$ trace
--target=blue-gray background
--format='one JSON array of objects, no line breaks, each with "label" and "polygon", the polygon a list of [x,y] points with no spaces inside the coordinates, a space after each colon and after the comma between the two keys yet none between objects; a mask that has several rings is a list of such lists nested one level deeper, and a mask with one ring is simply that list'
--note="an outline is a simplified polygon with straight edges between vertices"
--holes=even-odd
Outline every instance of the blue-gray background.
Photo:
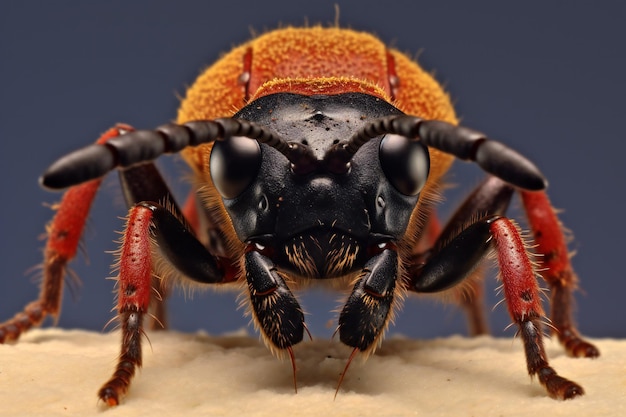
[{"label": "blue-gray background", "polygon": [[[570,247],[578,253],[573,261],[582,281],[582,291],[577,293],[577,318],[583,333],[598,337],[626,337],[624,258],[624,129],[626,6],[619,2],[502,2],[428,1],[402,2],[361,0],[340,2],[340,25],[376,33],[385,41],[418,58],[450,90],[464,123],[503,141],[532,158],[549,178],[552,202],[564,211],[561,218],[577,237]],[[8,318],[38,294],[29,269],[40,262],[43,242],[38,239],[52,213],[43,203],[57,201],[61,196],[40,190],[36,179],[49,163],[66,152],[89,143],[114,122],[126,122],[140,128],[151,128],[175,118],[178,98],[199,72],[231,47],[250,39],[251,28],[259,32],[286,24],[331,23],[335,18],[334,1],[284,1],[242,2],[230,0],[213,6],[207,1],[3,2],[0,8],[0,183],[2,194],[0,225],[0,321]],[[111,175],[97,199],[85,241],[89,262],[83,257],[71,265],[84,283],[73,297],[66,289],[59,326],[101,329],[111,316],[113,282],[106,280],[113,257],[104,251],[115,249],[116,230],[121,230],[125,212],[115,178]],[[175,297],[171,308],[173,328],[186,331],[205,329],[214,334],[246,326],[247,321],[236,308],[235,295],[207,291],[185,301],[182,295]],[[415,337],[430,337],[465,332],[464,317],[456,308],[410,297],[393,330]],[[315,335],[331,335],[326,325],[337,305],[338,294],[315,291],[304,299],[309,324]],[[444,214],[482,177],[476,166],[458,163],[452,181],[460,185],[449,196]],[[490,316],[496,335],[509,323],[505,308],[499,306]],[[489,311],[498,299],[494,293],[496,281],[488,280]],[[182,183],[173,170],[167,175],[178,188]],[[173,160],[168,166],[184,170],[182,162]]]}]

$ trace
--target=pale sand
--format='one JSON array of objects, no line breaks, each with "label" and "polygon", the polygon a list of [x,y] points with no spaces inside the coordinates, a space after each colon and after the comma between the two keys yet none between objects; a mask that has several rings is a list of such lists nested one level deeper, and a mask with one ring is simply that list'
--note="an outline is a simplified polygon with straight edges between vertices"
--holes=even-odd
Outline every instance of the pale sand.
[{"label": "pale sand", "polygon": [[50,329],[30,331],[17,345],[0,345],[0,415],[15,416],[197,416],[406,416],[533,416],[537,417],[578,416],[626,416],[626,340],[595,340],[603,355],[596,360],[567,358],[555,341],[548,341],[547,348],[552,364],[560,374],[584,385],[586,396],[570,401],[556,401],[547,397],[542,386],[528,377],[520,340],[506,339],[453,337],[433,340],[386,339],[381,349],[366,361],[355,361],[347,374],[337,398],[333,400],[336,383],[350,351],[336,341],[321,340],[307,341],[295,347],[298,370],[298,393],[294,394],[291,366],[288,360],[279,361],[254,337],[247,336],[244,332],[230,336],[213,337],[203,334],[184,334],[172,332],[149,333],[151,344],[145,343],[144,366],[135,379],[128,395],[117,408],[108,409],[96,400],[96,391],[111,373],[118,350],[119,335]]}]

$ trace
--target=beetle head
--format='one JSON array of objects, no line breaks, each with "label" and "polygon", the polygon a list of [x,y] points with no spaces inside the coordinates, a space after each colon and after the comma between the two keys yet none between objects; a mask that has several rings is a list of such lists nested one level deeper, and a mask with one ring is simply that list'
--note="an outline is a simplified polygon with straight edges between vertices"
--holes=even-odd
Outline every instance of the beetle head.
[{"label": "beetle head", "polygon": [[269,128],[302,155],[291,161],[276,149],[242,137],[233,137],[214,144],[210,161],[211,174],[240,239],[272,253],[273,260],[280,266],[310,277],[334,277],[362,267],[371,250],[385,242],[397,240],[403,235],[428,174],[429,160],[427,148],[417,141],[410,142],[404,137],[392,135],[375,139],[363,144],[354,155],[345,154],[342,147],[356,131],[370,121],[402,113],[384,100],[365,94],[353,93],[330,96],[308,96],[281,93],[261,97],[240,110],[235,116]]}]

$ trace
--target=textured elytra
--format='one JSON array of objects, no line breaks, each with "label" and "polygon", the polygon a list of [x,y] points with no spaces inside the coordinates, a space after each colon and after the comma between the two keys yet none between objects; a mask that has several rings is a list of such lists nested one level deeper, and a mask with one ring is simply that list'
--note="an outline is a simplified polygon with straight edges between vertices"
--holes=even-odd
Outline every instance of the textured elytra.
[{"label": "textured elytra", "polygon": [[[257,89],[262,89],[266,83],[275,84],[282,82],[291,89],[298,88],[293,81],[297,79],[310,80],[316,75],[326,80],[328,85],[345,83],[348,78],[367,91],[372,91],[375,86],[390,95],[389,85],[380,85],[382,80],[387,80],[386,45],[371,34],[345,29],[316,27],[307,28],[289,28],[270,32],[232,50],[203,72],[188,90],[179,110],[177,122],[184,123],[192,120],[211,119],[230,116],[244,104],[244,89],[240,81],[240,76],[244,70],[244,56],[250,47],[252,51],[252,75],[250,96],[254,96]],[[428,119],[435,119],[457,124],[457,118],[448,95],[432,76],[406,55],[396,50],[388,49],[393,57],[400,84],[394,105],[404,112]],[[195,169],[204,170],[208,165],[208,147],[185,151],[185,157]],[[437,168],[431,172],[431,182],[435,183],[448,168],[452,158],[434,150],[431,154]],[[281,64],[285,61],[290,62],[298,61],[298,65]],[[298,60],[293,59],[293,52],[298,50]],[[333,63],[321,67],[320,62]],[[257,69],[263,75],[256,75]]]}]

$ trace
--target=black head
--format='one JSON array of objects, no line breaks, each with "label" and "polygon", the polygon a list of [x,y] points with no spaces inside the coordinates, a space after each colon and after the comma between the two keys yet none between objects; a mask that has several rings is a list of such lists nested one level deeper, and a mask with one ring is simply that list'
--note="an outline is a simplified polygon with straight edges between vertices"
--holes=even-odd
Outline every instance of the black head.
[{"label": "black head", "polygon": [[404,233],[428,174],[429,164],[428,150],[422,143],[395,135],[382,136],[366,142],[353,154],[346,154],[342,147],[361,128],[374,120],[403,113],[383,100],[366,94],[352,93],[330,96],[308,96],[280,93],[259,98],[242,109],[234,117],[268,128],[305,157],[299,159],[287,158],[275,148],[239,136],[214,143],[210,164],[211,174],[240,239],[269,253],[277,265],[305,276],[322,278],[338,276],[362,267],[366,260],[380,244],[399,239]]}]

